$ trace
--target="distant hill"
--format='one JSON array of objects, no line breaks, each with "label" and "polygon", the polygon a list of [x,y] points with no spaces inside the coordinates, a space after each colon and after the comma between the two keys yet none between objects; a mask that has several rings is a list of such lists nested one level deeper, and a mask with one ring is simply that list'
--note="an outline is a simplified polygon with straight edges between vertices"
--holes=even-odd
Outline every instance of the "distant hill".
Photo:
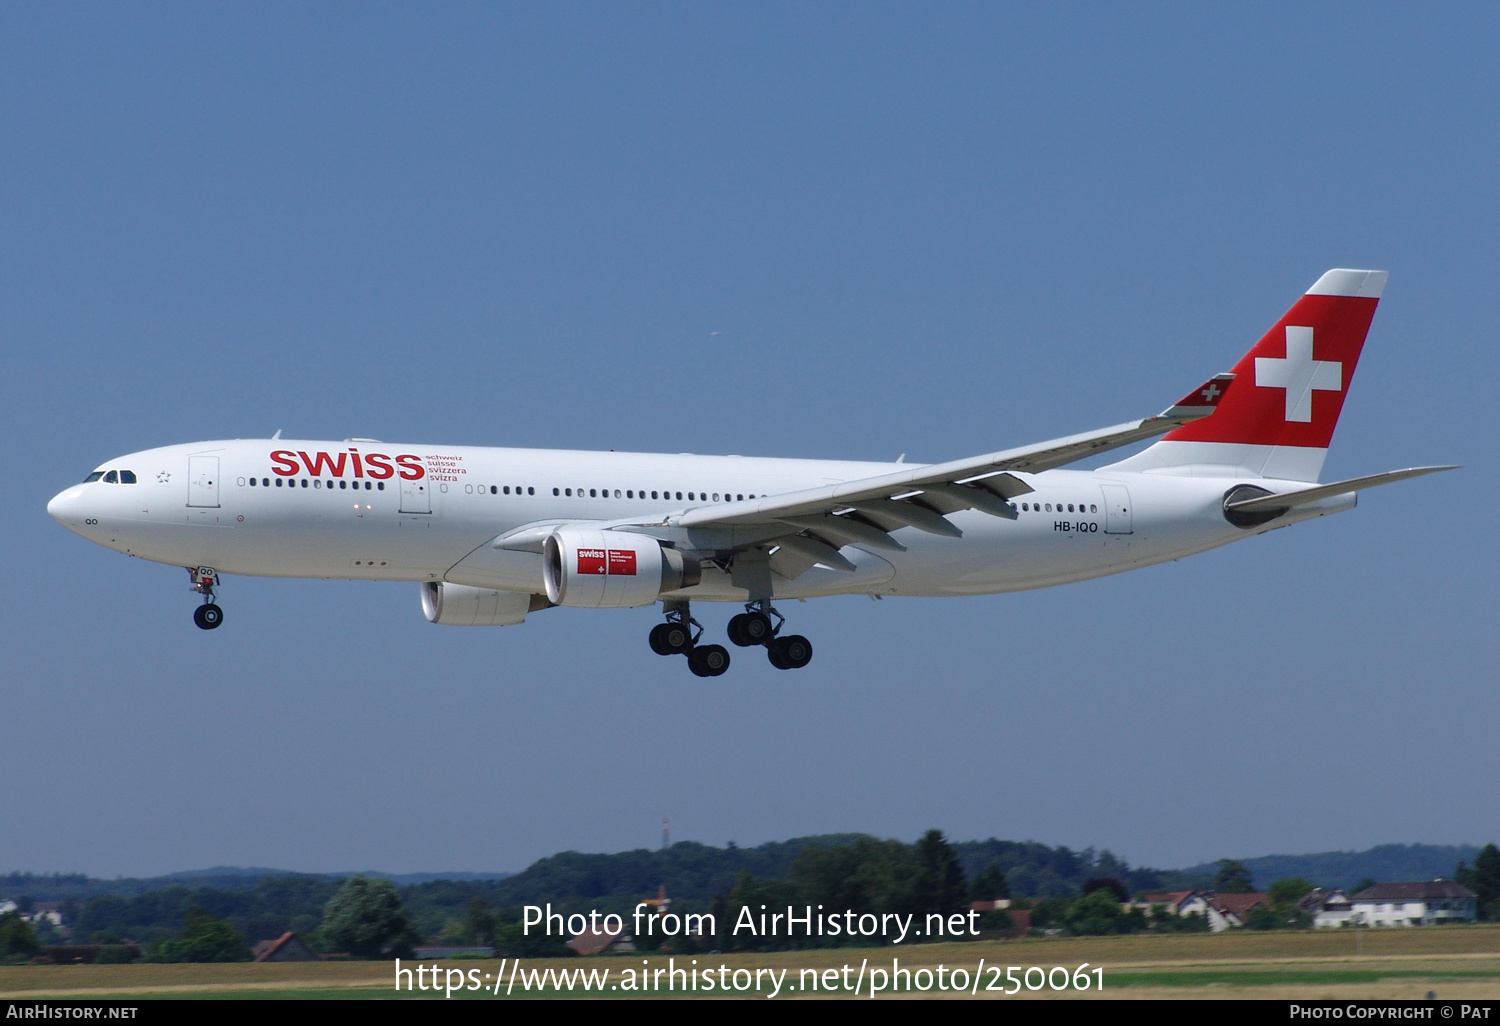
[{"label": "distant hill", "polygon": [[[230,891],[253,888],[262,880],[291,878],[315,881],[336,881],[352,876],[353,872],[318,874],[270,868],[221,866],[200,870],[181,871],[150,878],[94,878],[81,874],[39,874],[14,872],[0,877],[0,898],[13,898],[22,894],[40,901],[84,900],[101,895],[132,897],[173,887]],[[400,888],[438,881],[500,881],[515,874],[509,873],[458,872],[394,874],[377,871],[363,871],[363,875],[386,878]]]},{"label": "distant hill", "polygon": [[[571,910],[605,906],[625,908],[664,885],[671,896],[696,906],[727,892],[742,871],[761,878],[785,876],[793,861],[806,849],[847,846],[865,835],[828,833],[745,848],[680,842],[664,850],[644,849],[609,854],[565,852],[539,859],[520,873],[366,873],[391,880],[424,929],[437,930],[445,921],[463,917],[468,903],[477,897],[492,908],[546,902]],[[96,879],[79,874],[14,873],[0,877],[0,899],[26,896],[43,901],[126,900],[131,906],[109,905],[111,929],[129,929],[141,937],[151,900],[138,904],[143,895],[161,894],[166,903],[150,914],[153,927],[179,920],[181,911],[195,903],[240,922],[246,930],[280,930],[294,913],[303,917],[299,929],[317,921],[324,900],[349,873],[294,873],[276,869],[221,866],[151,878]],[[1017,898],[1076,894],[1090,877],[1117,877],[1132,891],[1210,888],[1216,866],[1210,863],[1174,870],[1132,867],[1109,852],[994,839],[953,843],[966,875],[973,878],[992,862],[999,864]],[[1450,879],[1460,859],[1471,863],[1479,850],[1471,845],[1391,844],[1364,851],[1243,858],[1259,889],[1282,877],[1301,876],[1320,886],[1350,888],[1366,877],[1381,881]]]},{"label": "distant hill", "polygon": [[[1439,877],[1452,880],[1457,863],[1462,860],[1471,865],[1480,848],[1470,845],[1387,844],[1375,847],[1363,852],[1330,852],[1302,855],[1272,855],[1242,860],[1253,875],[1255,888],[1262,889],[1277,879],[1300,876],[1319,886],[1334,888],[1351,888],[1365,878],[1388,882],[1403,881],[1429,881]],[[1177,871],[1177,875],[1204,877],[1211,883],[1216,867],[1211,863]]]}]

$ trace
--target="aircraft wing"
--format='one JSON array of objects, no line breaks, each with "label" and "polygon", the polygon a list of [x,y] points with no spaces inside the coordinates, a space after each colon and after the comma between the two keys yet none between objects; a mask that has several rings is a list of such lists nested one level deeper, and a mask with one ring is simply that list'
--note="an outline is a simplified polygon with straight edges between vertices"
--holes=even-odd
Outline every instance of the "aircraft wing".
[{"label": "aircraft wing", "polygon": [[938,464],[919,466],[875,477],[730,503],[694,508],[668,517],[667,524],[686,527],[755,524],[856,512],[864,517],[919,529],[958,537],[962,532],[941,518],[946,514],[972,508],[1012,520],[1017,516],[1007,500],[1034,490],[1010,471],[1038,473],[1155,436],[1212,413],[1234,375],[1222,373],[1157,416],[1041,443]]},{"label": "aircraft wing", "polygon": [[[837,550],[851,544],[902,552],[906,548],[889,533],[904,527],[957,538],[962,533],[946,516],[970,508],[1013,521],[1018,513],[1009,501],[1034,489],[1013,472],[1037,473],[1155,436],[1211,414],[1232,381],[1233,374],[1220,374],[1156,416],[1041,443],[938,464],[917,466],[882,475],[735,502],[686,509],[650,522],[632,520],[604,526],[686,530],[693,547],[725,556],[750,549],[769,550],[773,569],[790,578],[817,564],[849,571],[855,566]],[[534,541],[530,537],[497,539],[498,547],[520,547]]]}]

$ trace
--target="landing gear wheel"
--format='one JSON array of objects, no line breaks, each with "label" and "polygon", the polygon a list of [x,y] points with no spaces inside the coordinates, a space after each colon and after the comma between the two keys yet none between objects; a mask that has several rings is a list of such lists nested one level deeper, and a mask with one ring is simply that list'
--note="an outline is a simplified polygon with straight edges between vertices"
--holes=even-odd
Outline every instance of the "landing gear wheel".
[{"label": "landing gear wheel", "polygon": [[746,614],[738,614],[731,617],[726,626],[726,632],[730,641],[738,647],[747,647],[752,643],[745,640],[743,632],[744,621],[748,618]]},{"label": "landing gear wheel", "polygon": [[678,654],[686,652],[692,647],[693,639],[691,629],[687,624],[677,623],[667,623],[661,625],[662,631],[660,636],[662,643],[666,649],[666,654]]},{"label": "landing gear wheel", "polygon": [[193,614],[194,623],[203,630],[211,630],[220,626],[223,621],[223,612],[217,604],[207,603],[198,607]]},{"label": "landing gear wheel", "polygon": [[689,668],[696,675],[704,677],[721,675],[728,669],[730,658],[728,651],[721,645],[708,645],[694,648],[688,657]]},{"label": "landing gear wheel", "polygon": [[747,646],[770,643],[774,636],[774,629],[770,618],[765,612],[756,612],[742,614],[744,618],[741,628],[741,632]]},{"label": "landing gear wheel", "polygon": [[675,653],[666,636],[672,625],[663,623],[652,628],[649,634],[649,644],[653,652],[664,657]]},{"label": "landing gear wheel", "polygon": [[776,639],[767,646],[769,660],[779,669],[798,669],[807,666],[812,657],[812,645],[806,637],[799,635],[792,635]]},{"label": "landing gear wheel", "polygon": [[742,647],[751,647],[768,643],[774,635],[774,630],[769,617],[761,612],[741,613],[731,618],[727,626],[727,632],[730,639],[735,645]]}]

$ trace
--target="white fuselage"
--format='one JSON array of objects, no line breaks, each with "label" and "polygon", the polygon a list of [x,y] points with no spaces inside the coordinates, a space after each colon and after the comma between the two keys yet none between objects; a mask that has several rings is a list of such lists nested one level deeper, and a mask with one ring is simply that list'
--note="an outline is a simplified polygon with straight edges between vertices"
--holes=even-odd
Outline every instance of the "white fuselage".
[{"label": "white fuselage", "polygon": [[[275,440],[207,442],[141,451],[101,465],[107,477],[70,487],[49,503],[49,512],[69,529],[104,546],[144,559],[241,575],[434,582],[541,593],[540,556],[495,551],[491,541],[522,526],[662,517],[691,508],[867,478],[904,468],[898,464],[656,454]],[[1223,496],[1237,484],[1253,483],[1276,492],[1289,483],[1258,478],[1196,477],[1167,472],[1133,473],[1107,468],[1094,471],[1054,470],[1020,477],[1036,490],[1016,500],[1019,517],[1012,521],[970,509],[949,516],[963,538],[930,534],[908,526],[892,533],[906,552],[844,547],[855,572],[815,567],[793,579],[775,579],[777,598],[848,593],[933,596],[970,595],[1044,587],[1097,577],[1197,553],[1275,527],[1353,506],[1353,494],[1298,509],[1254,529],[1235,528],[1222,513]],[[707,564],[701,584],[680,593],[683,598],[744,602],[747,593],[731,585],[729,575]],[[135,484],[109,482],[111,472],[131,471]]]}]

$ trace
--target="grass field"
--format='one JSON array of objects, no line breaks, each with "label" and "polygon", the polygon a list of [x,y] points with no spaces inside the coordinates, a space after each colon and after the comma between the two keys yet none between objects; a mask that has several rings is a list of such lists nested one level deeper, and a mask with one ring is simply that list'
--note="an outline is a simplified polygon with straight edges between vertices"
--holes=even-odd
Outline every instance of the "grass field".
[{"label": "grass field", "polygon": [[[868,996],[871,969],[921,970],[967,973],[969,990],[883,991],[877,996],[971,996],[981,959],[976,996],[1002,999],[1186,997],[1363,998],[1421,998],[1432,991],[1441,999],[1500,999],[1500,925],[1361,931],[1357,939],[1348,931],[1066,938],[754,954],[704,955],[677,958],[675,968],[738,971],[746,987],[728,996],[770,996],[771,974],[785,971],[779,997],[848,995],[841,967],[848,966],[851,985],[862,962],[867,972],[861,996]],[[0,967],[0,998],[151,997],[433,999],[433,991],[395,992],[392,963],[327,962],[270,964]],[[1103,966],[1104,991],[1093,984],[1085,992],[1022,989],[1013,997],[985,988],[996,982],[1005,990],[1004,967],[1076,968],[1086,962],[1091,970]],[[640,991],[619,990],[626,971],[667,969],[667,956],[653,954],[604,958],[522,961],[520,974],[609,970],[604,995],[627,996]],[[496,999],[489,988],[516,970],[511,961],[440,961],[443,970],[475,971],[487,990],[454,992],[454,998]],[[529,991],[518,974],[512,996],[586,996],[582,987],[559,989],[555,975]],[[649,996],[670,996],[664,974]],[[725,997],[720,987],[705,991],[700,984],[696,997]]]}]

